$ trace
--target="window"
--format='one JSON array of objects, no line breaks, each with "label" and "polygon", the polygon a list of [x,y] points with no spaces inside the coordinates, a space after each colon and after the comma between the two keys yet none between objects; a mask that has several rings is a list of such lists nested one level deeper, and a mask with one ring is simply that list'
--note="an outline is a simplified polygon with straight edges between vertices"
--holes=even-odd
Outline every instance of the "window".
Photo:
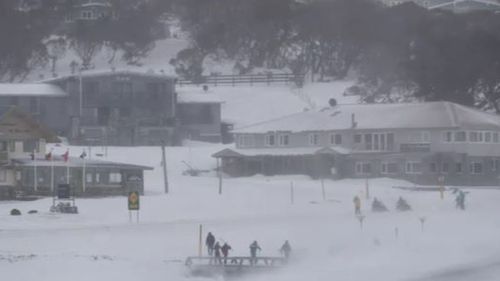
[{"label": "window", "polygon": [[311,133],[313,134],[309,134],[309,145],[318,145],[319,143],[319,135],[316,133]]},{"label": "window", "polygon": [[444,173],[448,173],[449,171],[449,163],[445,162],[442,163],[441,172]]},{"label": "window", "polygon": [[92,178],[92,173],[86,173],[86,182],[88,183],[92,183],[93,177]]},{"label": "window", "polygon": [[93,19],[93,12],[91,11],[82,11],[81,14],[81,18],[84,19]]},{"label": "window", "polygon": [[359,175],[362,174],[371,174],[371,164],[368,162],[356,162],[355,165],[355,173]]},{"label": "window", "polygon": [[463,172],[463,167],[462,163],[456,163],[455,168],[455,172],[460,174],[461,173]]},{"label": "window", "polygon": [[394,134],[392,133],[375,133],[371,134],[364,134],[365,150],[372,151],[392,151],[394,147]]},{"label": "window", "polygon": [[407,163],[406,161],[406,166],[405,170],[407,174],[420,174],[422,169],[421,164],[420,162],[412,161],[408,161]]},{"label": "window", "polygon": [[491,170],[494,171],[499,171],[500,165],[500,159],[491,159]]},{"label": "window", "polygon": [[37,149],[37,141],[33,140],[27,140],[23,142],[23,152],[27,152],[31,153]]},{"label": "window", "polygon": [[474,161],[470,163],[469,170],[471,174],[481,174],[483,171],[483,166],[481,162],[474,162]]},{"label": "window", "polygon": [[431,162],[433,163],[430,163],[430,172],[435,173],[437,172],[437,164],[435,162]]},{"label": "window", "polygon": [[112,183],[121,183],[122,179],[122,177],[120,173],[114,172],[115,173],[110,173],[109,176],[109,182]]},{"label": "window", "polygon": [[469,141],[472,142],[482,142],[483,140],[483,136],[482,132],[476,131],[472,131],[470,132],[469,133]]},{"label": "window", "polygon": [[16,142],[14,141],[9,141],[8,146],[9,144],[9,152],[15,152],[16,150]]},{"label": "window", "polygon": [[5,170],[0,170],[0,182],[6,182],[7,180],[7,171]]},{"label": "window", "polygon": [[368,150],[372,150],[372,134],[366,134],[364,135],[365,145],[365,149]]},{"label": "window", "polygon": [[280,134],[278,138],[279,142],[280,147],[281,146],[285,146],[289,145],[289,135],[287,134]]},{"label": "window", "polygon": [[238,146],[241,147],[251,147],[255,145],[255,139],[253,135],[239,135],[237,139],[238,139]]},{"label": "window", "polygon": [[341,145],[342,143],[342,135],[340,134],[331,134],[330,137],[330,144],[333,145]]},{"label": "window", "polygon": [[491,143],[492,141],[492,132],[487,131],[489,132],[484,132],[484,142]]},{"label": "window", "polygon": [[362,135],[360,134],[355,134],[354,137],[354,143],[358,143],[356,144],[362,143]]},{"label": "window", "polygon": [[498,132],[493,132],[493,141],[494,143],[498,143],[499,141],[499,139]]},{"label": "window", "polygon": [[96,183],[100,183],[100,173],[96,173],[95,176],[95,181]]},{"label": "window", "polygon": [[273,134],[267,134],[265,138],[265,145],[268,146],[274,146],[276,144],[275,141],[275,135]]},{"label": "window", "polygon": [[446,142],[452,142],[453,140],[452,136],[453,136],[452,132],[448,131],[446,132],[444,132],[443,135],[443,141]]},{"label": "window", "polygon": [[467,135],[465,131],[459,131],[454,133],[454,141],[457,142],[465,142],[466,140],[466,135]]},{"label": "window", "polygon": [[253,135],[239,135],[237,139],[238,139],[238,146],[241,147],[251,147],[255,145],[255,139]]},{"label": "window", "polygon": [[382,162],[381,167],[381,173],[384,174],[394,174],[398,172],[398,167],[397,163],[391,162]]}]

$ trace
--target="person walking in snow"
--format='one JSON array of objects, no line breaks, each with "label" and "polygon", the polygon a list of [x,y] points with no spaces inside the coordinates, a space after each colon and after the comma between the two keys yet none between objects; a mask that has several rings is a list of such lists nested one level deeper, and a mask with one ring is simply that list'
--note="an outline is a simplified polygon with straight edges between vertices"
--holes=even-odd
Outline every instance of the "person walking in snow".
[{"label": "person walking in snow", "polygon": [[206,244],[208,252],[208,255],[211,256],[213,255],[214,246],[215,242],[215,238],[213,234],[210,232],[209,232],[206,238]]},{"label": "person walking in snow", "polygon": [[215,256],[214,261],[215,259],[215,264],[222,264],[221,255],[221,247],[219,243],[220,242],[216,242],[213,248],[214,256]]},{"label": "person walking in snow", "polygon": [[355,215],[361,215],[361,201],[359,197],[359,196],[356,195],[353,200],[354,205],[355,209]]},{"label": "person walking in snow", "polygon": [[229,250],[231,250],[232,249],[230,245],[226,243],[225,242],[221,248],[221,251],[224,258],[224,264],[227,264],[227,256],[228,258]]},{"label": "person walking in snow", "polygon": [[288,260],[288,259],[290,255],[292,250],[290,245],[288,241],[287,239],[280,249],[280,253]]},{"label": "person walking in snow", "polygon": [[251,265],[257,264],[256,263],[257,259],[256,261],[257,250],[261,251],[261,249],[257,242],[258,241],[253,241],[249,248],[250,248],[251,259],[250,261]]}]

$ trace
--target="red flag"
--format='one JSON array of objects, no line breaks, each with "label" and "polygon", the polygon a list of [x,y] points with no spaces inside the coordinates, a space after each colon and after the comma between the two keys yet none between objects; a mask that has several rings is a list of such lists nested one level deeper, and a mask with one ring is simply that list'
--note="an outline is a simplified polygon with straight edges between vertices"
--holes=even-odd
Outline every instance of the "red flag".
[{"label": "red flag", "polygon": [[45,160],[51,160],[52,156],[51,152],[47,153],[45,156]]},{"label": "red flag", "polygon": [[64,162],[68,162],[69,156],[69,150],[68,150],[62,155]]}]

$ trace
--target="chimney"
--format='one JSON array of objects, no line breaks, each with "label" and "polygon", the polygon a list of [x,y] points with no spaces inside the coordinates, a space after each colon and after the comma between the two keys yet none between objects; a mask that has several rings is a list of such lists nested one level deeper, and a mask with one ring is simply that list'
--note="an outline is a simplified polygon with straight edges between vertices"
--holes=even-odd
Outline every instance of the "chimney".
[{"label": "chimney", "polygon": [[353,112],[351,115],[351,128],[353,129],[357,127],[357,123],[355,119],[355,115]]}]

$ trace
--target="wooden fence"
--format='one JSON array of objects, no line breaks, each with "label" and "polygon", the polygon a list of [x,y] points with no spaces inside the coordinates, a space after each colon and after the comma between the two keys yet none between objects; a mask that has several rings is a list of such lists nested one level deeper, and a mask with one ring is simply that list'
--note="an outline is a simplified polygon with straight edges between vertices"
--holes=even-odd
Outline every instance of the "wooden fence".
[{"label": "wooden fence", "polygon": [[238,75],[217,75],[203,76],[196,80],[198,81],[194,81],[187,79],[178,79],[177,83],[179,86],[188,85],[198,85],[225,86],[248,85],[252,86],[258,84],[263,84],[268,85],[281,83],[284,84],[295,84],[300,87],[304,81],[304,74],[295,74],[289,73],[277,74],[269,73],[267,74],[260,74]]}]

